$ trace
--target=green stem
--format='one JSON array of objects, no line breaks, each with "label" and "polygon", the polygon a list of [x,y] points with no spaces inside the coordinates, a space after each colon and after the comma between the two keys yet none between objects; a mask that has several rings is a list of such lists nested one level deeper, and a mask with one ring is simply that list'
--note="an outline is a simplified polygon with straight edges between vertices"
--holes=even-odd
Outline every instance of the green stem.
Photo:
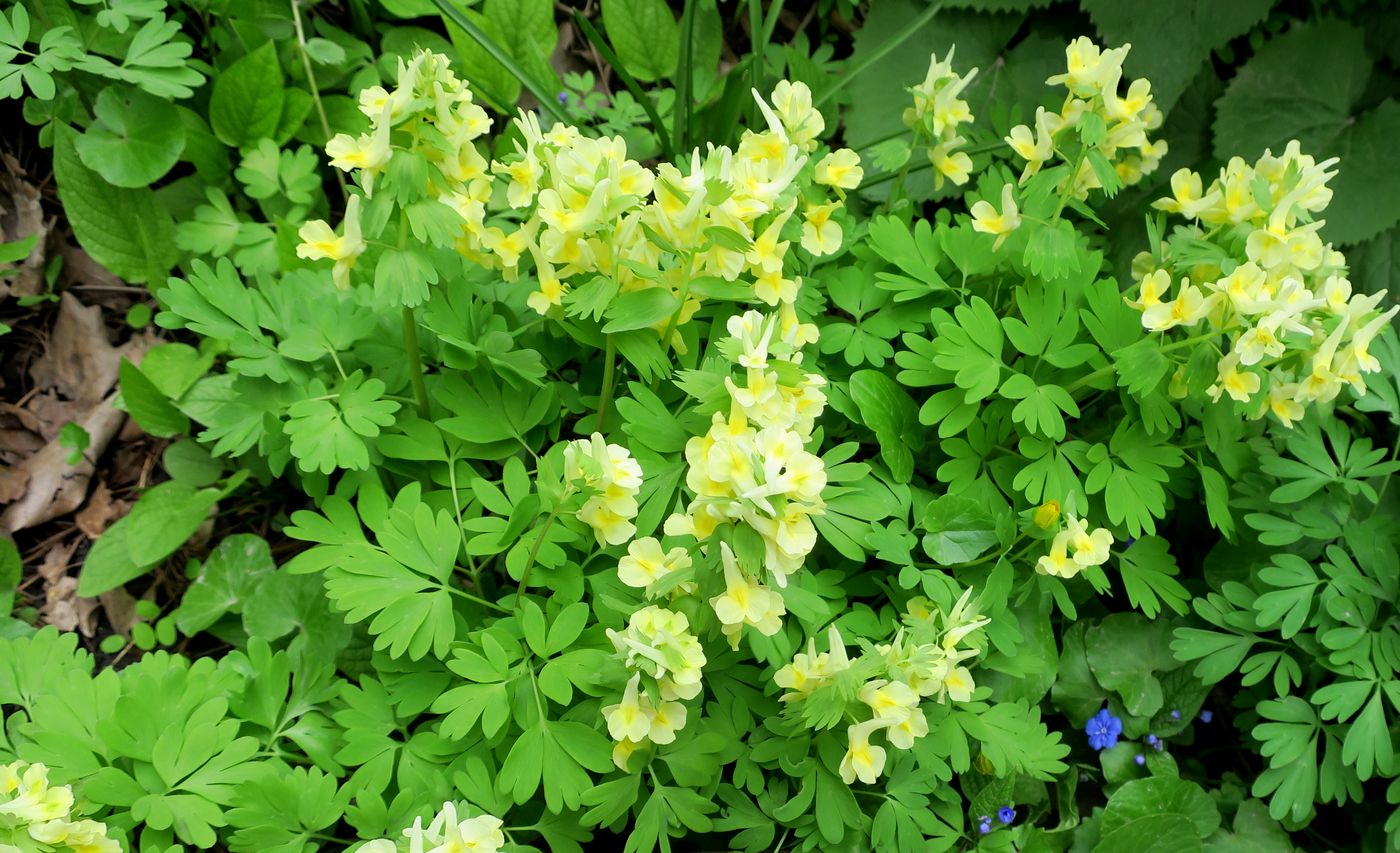
[{"label": "green stem", "polygon": [[[290,0],[299,52],[313,102],[325,138],[328,143],[332,134],[309,56],[306,50],[306,40],[299,7],[301,0]],[[333,169],[343,199],[347,193],[344,175],[339,169]]]},{"label": "green stem", "polygon": [[614,391],[616,378],[615,373],[616,350],[613,335],[609,334],[606,337],[604,370],[598,408],[596,428],[599,432],[605,431],[607,418]]},{"label": "green stem", "polygon": [[666,127],[650,98],[626,69],[608,43],[579,11],[573,10],[574,20],[579,29],[601,54],[603,58],[622,81],[624,85],[646,112],[655,130],[665,158],[669,161],[675,161],[676,151]]},{"label": "green stem", "polygon": [[820,107],[836,95],[843,88],[859,75],[877,63],[895,49],[917,33],[930,21],[934,18],[943,6],[941,2],[929,7],[927,11],[909,23],[898,35],[888,40],[875,51],[836,80],[831,86],[814,99],[814,106]]},{"label": "green stem", "polygon": [[[1105,376],[1112,374],[1117,370],[1117,362],[1110,362],[1104,366],[1081,378],[1065,388],[1066,392],[1072,395],[1078,390]],[[1226,330],[1213,330],[1209,332],[1194,336],[1163,346],[1160,351],[1164,353],[1170,352],[1210,338],[1215,338],[1230,331]]]},{"label": "green stem", "polygon": [[403,307],[403,331],[405,342],[405,350],[409,360],[410,378],[419,415],[424,420],[430,419],[429,399],[427,394],[419,345],[416,320],[413,308],[407,306]]},{"label": "green stem", "polygon": [[508,52],[502,48],[466,16],[463,10],[450,0],[433,0],[444,18],[462,30],[534,95],[543,111],[548,112],[559,123],[570,124],[570,118],[562,109],[552,93],[548,92],[523,69]]},{"label": "green stem", "polygon": [[543,542],[558,513],[557,505],[548,515],[545,522],[540,529],[539,533],[528,554],[526,562],[521,574],[518,588],[516,605],[518,608],[520,599],[524,594],[531,571]]},{"label": "green stem", "polygon": [[474,595],[456,587],[449,585],[444,585],[444,587],[449,593],[481,605],[503,613],[508,613],[513,612],[508,609],[496,603]]}]

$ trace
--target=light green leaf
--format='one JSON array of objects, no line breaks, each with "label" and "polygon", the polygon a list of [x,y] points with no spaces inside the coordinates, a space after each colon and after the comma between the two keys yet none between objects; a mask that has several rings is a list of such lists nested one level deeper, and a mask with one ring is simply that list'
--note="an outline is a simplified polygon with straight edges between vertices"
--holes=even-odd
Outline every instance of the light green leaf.
[{"label": "light green leaf", "polygon": [[285,93],[274,41],[267,41],[228,67],[216,78],[209,105],[209,120],[215,135],[226,144],[235,147],[247,147],[262,138],[274,136],[281,118]]},{"label": "light green leaf", "polygon": [[674,73],[679,58],[680,36],[678,24],[665,0],[602,0],[602,15],[608,38],[628,71],[639,80],[650,82],[662,79]]},{"label": "light green leaf", "polygon": [[929,503],[923,515],[922,526],[926,533],[923,539],[924,549],[936,563],[947,566],[974,560],[998,542],[994,517],[981,502],[961,495],[944,495]]},{"label": "light green leaf", "polygon": [[161,280],[174,264],[177,256],[173,221],[168,210],[150,190],[115,187],[83,164],[75,148],[76,132],[68,125],[56,124],[54,128],[54,171],[65,214],[83,248],[99,263],[118,276],[134,283]]},{"label": "light green leaf", "polygon": [[166,174],[180,158],[185,146],[185,128],[177,108],[171,103],[131,87],[111,86],[97,94],[93,107],[96,120],[75,142],[77,153],[84,164],[115,186],[134,188],[147,186]]}]

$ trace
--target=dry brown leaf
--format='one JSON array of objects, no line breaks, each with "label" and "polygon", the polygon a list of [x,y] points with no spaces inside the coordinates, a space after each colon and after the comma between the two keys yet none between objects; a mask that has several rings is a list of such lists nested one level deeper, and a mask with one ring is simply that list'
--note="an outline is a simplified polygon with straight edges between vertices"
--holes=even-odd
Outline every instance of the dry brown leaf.
[{"label": "dry brown leaf", "polygon": [[44,598],[40,610],[40,616],[45,623],[64,631],[78,630],[85,636],[93,636],[96,628],[95,613],[98,606],[98,600],[78,597],[76,593],[78,583],[77,578],[69,574],[70,563],[78,542],[76,538],[64,543],[58,543],[49,549],[36,571],[44,582]]},{"label": "dry brown leaf", "polygon": [[[72,282],[105,288],[128,289],[123,281],[100,265],[82,248],[65,242],[58,248],[63,261],[63,279]],[[145,288],[131,287],[129,291],[139,294],[149,293]]]},{"label": "dry brown leaf", "polygon": [[103,593],[98,597],[108,621],[115,632],[125,636],[129,636],[131,627],[136,620],[135,606],[137,600],[122,587],[118,587]]},{"label": "dry brown leaf", "polygon": [[[0,516],[0,530],[11,532],[26,529],[73,511],[82,505],[93,470],[92,464],[85,457],[76,465],[69,465],[67,460],[71,452],[55,438],[40,451],[13,468],[0,472],[0,495],[12,495],[9,505]],[[91,441],[86,456],[94,459],[100,457],[125,420],[125,414],[112,406],[114,395],[97,403],[78,422],[88,433]]]},{"label": "dry brown leaf", "polygon": [[125,514],[128,505],[124,502],[114,500],[111,491],[105,482],[100,482],[89,497],[85,506],[75,515],[74,519],[79,529],[90,539],[96,540],[115,519]]},{"label": "dry brown leaf", "polygon": [[56,388],[65,398],[90,406],[104,397],[117,379],[121,352],[109,343],[101,309],[96,306],[84,306],[71,292],[61,295],[60,311],[49,336],[45,353],[30,367],[30,374],[40,389]]},{"label": "dry brown leaf", "polygon": [[38,295],[44,291],[44,271],[46,256],[46,244],[50,226],[44,221],[39,191],[24,178],[24,171],[12,156],[6,153],[0,156],[3,161],[4,171],[0,173],[0,242],[13,242],[34,235],[38,238],[27,257],[14,268],[0,274],[0,298],[10,295],[20,297]]}]

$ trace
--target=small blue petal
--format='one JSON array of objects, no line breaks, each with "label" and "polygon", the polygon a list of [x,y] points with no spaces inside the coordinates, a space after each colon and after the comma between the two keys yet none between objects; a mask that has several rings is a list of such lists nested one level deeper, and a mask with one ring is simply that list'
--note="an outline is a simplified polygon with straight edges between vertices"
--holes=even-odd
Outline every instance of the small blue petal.
[{"label": "small blue petal", "polygon": [[1142,766],[1146,764],[1146,759],[1143,754],[1139,754],[1134,757],[1134,761],[1138,766]]},{"label": "small blue petal", "polygon": [[999,809],[997,813],[997,817],[1000,823],[1004,825],[1009,825],[1015,820],[1016,814],[1015,809],[1011,806],[1004,806]]},{"label": "small blue petal", "polygon": [[1201,710],[1199,717],[1200,721],[1207,724],[1211,723],[1213,718],[1213,712],[1210,710]]}]

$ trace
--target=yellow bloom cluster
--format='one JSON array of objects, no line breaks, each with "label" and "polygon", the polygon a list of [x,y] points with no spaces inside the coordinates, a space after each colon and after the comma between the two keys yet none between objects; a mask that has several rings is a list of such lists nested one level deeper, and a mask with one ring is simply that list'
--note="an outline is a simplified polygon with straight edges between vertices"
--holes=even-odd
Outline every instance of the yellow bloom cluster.
[{"label": "yellow bloom cluster", "polygon": [[[663,332],[689,320],[701,302],[688,288],[694,278],[711,276],[752,285],[754,297],[772,306],[793,301],[799,282],[783,277],[783,261],[790,244],[780,234],[795,214],[803,219],[801,247],[818,256],[839,250],[843,230],[832,216],[844,205],[843,191],[858,186],[863,175],[858,156],[846,148],[814,160],[825,123],[805,83],[778,82],[768,102],[755,92],[767,124],[763,131],[745,130],[737,147],[694,151],[682,168],[666,162],[651,169],[629,158],[622,137],[588,138],[572,125],[544,129],[535,115],[523,112],[514,122],[520,136],[511,155],[488,161],[474,141],[490,130],[491,121],[441,55],[424,52],[399,67],[394,91],[374,87],[361,93],[360,109],[371,118],[372,130],[358,137],[337,136],[326,146],[333,166],[358,173],[367,196],[391,159],[404,153],[425,158],[435,168],[422,192],[457,211],[463,224],[455,249],[478,264],[499,269],[508,281],[520,275],[522,258],[532,260],[538,286],[527,301],[541,315],[559,307],[572,279],[600,274],[616,280],[622,292],[659,287],[669,289],[679,301],[675,315],[656,325]],[[347,208],[343,237],[321,221],[303,227],[301,256],[336,260],[336,281],[345,286],[355,258],[364,250],[357,206]]]},{"label": "yellow bloom cluster", "polygon": [[[976,685],[965,662],[979,654],[977,649],[959,647],[970,634],[986,625],[989,620],[976,614],[971,603],[972,589],[968,589],[945,615],[929,599],[911,599],[905,623],[890,643],[876,645],[870,653],[878,657],[878,675],[867,680],[855,694],[869,718],[847,727],[848,748],[838,769],[844,782],[874,784],[885,768],[886,749],[870,740],[877,732],[883,732],[886,743],[897,749],[911,749],[915,741],[930,732],[921,704],[926,698],[958,702],[969,702]],[[833,626],[829,632],[829,651],[818,655],[813,638],[807,648],[774,675],[775,684],[789,691],[781,697],[784,702],[802,701],[852,666],[839,631]]]},{"label": "yellow bloom cluster", "polygon": [[[1293,140],[1279,156],[1267,150],[1252,166],[1235,156],[1207,188],[1199,174],[1183,168],[1171,177],[1172,196],[1155,201],[1154,207],[1189,220],[1166,245],[1160,261],[1143,252],[1134,262],[1139,297],[1127,303],[1140,310],[1144,327],[1153,333],[1205,325],[1197,345],[1217,348],[1217,377],[1207,391],[1215,401],[1227,394],[1257,419],[1271,413],[1287,427],[1303,416],[1306,404],[1331,402],[1347,384],[1359,394],[1365,394],[1364,374],[1381,369],[1368,348],[1400,308],[1378,309],[1386,293],[1353,294],[1344,256],[1319,236],[1320,215],[1331,201],[1334,158],[1318,163]],[[1178,238],[1195,246],[1189,258],[1178,258],[1172,245]],[[1200,245],[1210,244],[1221,261],[1201,261]],[[1169,294],[1174,277],[1179,282],[1175,297]]]},{"label": "yellow bloom cluster", "polygon": [[717,412],[707,434],[689,439],[685,452],[688,465],[687,486],[696,495],[683,514],[672,515],[666,522],[667,534],[692,535],[704,543],[722,523],[741,522],[757,531],[765,542],[765,566],[779,587],[785,586],[789,575],[797,571],[817,540],[811,517],[824,509],[821,493],[827,482],[822,460],[803,448],[810,441],[815,419],[825,406],[824,377],[802,371],[801,346],[816,340],[816,327],[799,322],[788,305],[769,315],[752,310],[728,320],[729,337],[718,348],[747,372],[744,386],[726,378],[730,401],[729,413]]},{"label": "yellow bloom cluster", "polygon": [[966,101],[959,96],[976,75],[979,69],[973,68],[963,76],[953,71],[952,64],[955,50],[951,48],[946,57],[940,61],[934,53],[930,58],[930,67],[923,82],[909,89],[914,97],[914,106],[904,109],[903,122],[914,132],[916,141],[927,146],[927,154],[934,169],[936,190],[942,188],[945,178],[957,185],[967,183],[973,165],[969,154],[955,150],[967,141],[958,133],[959,126],[972,122],[974,118]]},{"label": "yellow bloom cluster", "polygon": [[[706,656],[697,638],[691,633],[687,617],[683,614],[652,605],[632,613],[625,631],[608,630],[607,635],[626,666],[634,672],[620,702],[602,709],[610,732],[617,742],[613,756],[616,765],[625,771],[631,754],[647,743],[670,743],[686,721],[686,710],[677,700],[692,699],[699,695]],[[660,701],[653,702],[649,691],[640,690],[643,675],[650,680]]]},{"label": "yellow bloom cluster", "polygon": [[43,764],[17,761],[0,767],[0,850],[69,850],[75,853],[121,853],[121,844],[107,835],[107,826],[101,822],[81,819],[71,821],[75,798],[70,786],[51,785],[48,780],[48,768]]},{"label": "yellow bloom cluster", "polygon": [[569,442],[564,448],[564,478],[569,487],[585,492],[588,497],[577,513],[578,518],[592,527],[600,545],[617,545],[628,541],[636,530],[632,520],[638,513],[637,495],[642,483],[642,469],[625,447],[607,443],[601,433],[593,433],[589,439],[580,439]]},{"label": "yellow bloom cluster", "polygon": [[[421,818],[416,818],[413,826],[404,830],[403,835],[408,841],[410,853],[498,853],[506,841],[501,820],[491,815],[482,815],[467,819],[459,819],[455,803],[444,802],[441,810],[425,828]],[[359,853],[394,853],[398,848],[394,841],[387,839],[377,839],[360,846]]]},{"label": "yellow bloom cluster", "polygon": [[728,544],[720,543],[726,591],[710,599],[710,604],[722,626],[722,631],[728,639],[732,649],[738,648],[743,625],[751,625],[765,636],[772,636],[780,630],[786,610],[781,594],[749,578],[742,570]]},{"label": "yellow bloom cluster", "polygon": [[[1047,78],[1047,85],[1063,84],[1069,92],[1058,114],[1037,108],[1034,129],[1026,125],[1015,126],[1005,140],[1015,153],[1027,162],[1020,179],[1023,184],[1057,154],[1056,139],[1066,128],[1078,132],[1089,115],[1103,122],[1103,138],[1091,150],[1103,156],[1126,186],[1134,184],[1156,169],[1168,149],[1165,140],[1150,141],[1147,133],[1160,127],[1164,116],[1152,101],[1149,80],[1134,79],[1123,97],[1118,94],[1123,62],[1131,45],[1103,51],[1087,37],[1079,37],[1066,47],[1067,72]],[[1071,194],[1081,200],[1102,184],[1089,157],[1080,158],[1077,173],[1069,177]]]},{"label": "yellow bloom cluster", "polygon": [[1052,541],[1049,553],[1039,558],[1035,568],[1037,573],[1068,579],[1075,576],[1086,567],[1100,565],[1107,561],[1113,541],[1111,533],[1106,528],[1097,528],[1090,531],[1085,521],[1068,513],[1065,517],[1065,527],[1056,534]]}]

